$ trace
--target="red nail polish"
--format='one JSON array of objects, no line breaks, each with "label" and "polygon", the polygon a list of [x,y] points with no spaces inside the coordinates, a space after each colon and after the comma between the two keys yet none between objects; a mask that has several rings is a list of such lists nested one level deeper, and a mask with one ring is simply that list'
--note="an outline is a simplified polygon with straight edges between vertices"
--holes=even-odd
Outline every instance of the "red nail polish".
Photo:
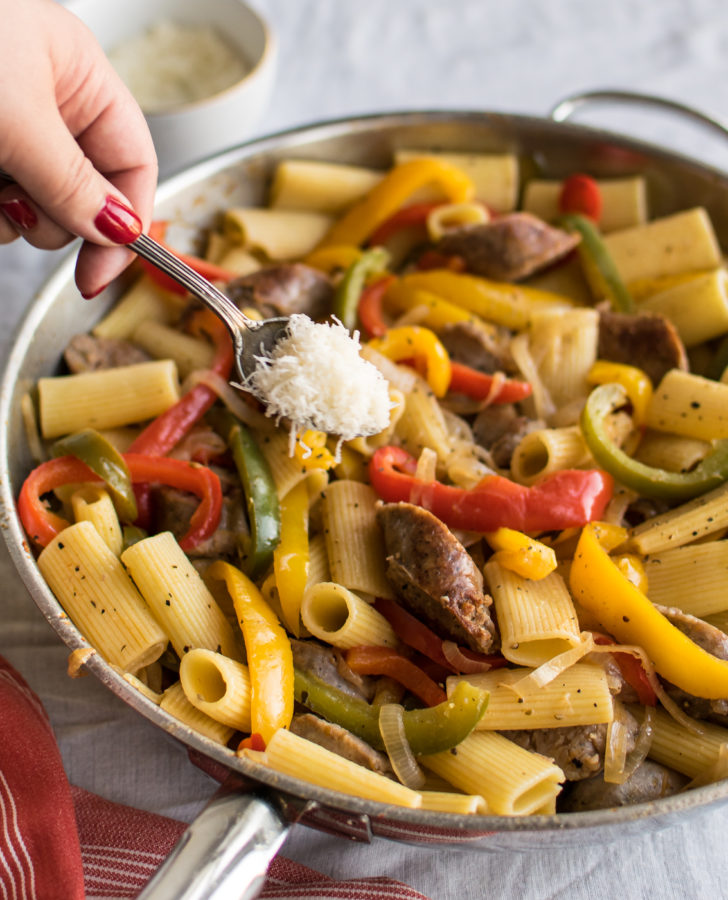
[{"label": "red nail polish", "polygon": [[104,291],[108,286],[108,284],[104,284],[103,286],[99,288],[95,291],[87,293],[81,292],[81,296],[86,300],[90,300],[96,297]]},{"label": "red nail polish", "polygon": [[0,202],[0,209],[5,215],[14,225],[23,230],[27,230],[31,229],[37,225],[38,221],[36,214],[26,201],[18,198],[13,198],[8,200]]},{"label": "red nail polish", "polygon": [[104,206],[94,219],[94,223],[99,232],[108,239],[116,243],[123,244],[129,243],[136,239],[142,232],[142,223],[137,214],[124,205],[114,197],[108,195]]}]

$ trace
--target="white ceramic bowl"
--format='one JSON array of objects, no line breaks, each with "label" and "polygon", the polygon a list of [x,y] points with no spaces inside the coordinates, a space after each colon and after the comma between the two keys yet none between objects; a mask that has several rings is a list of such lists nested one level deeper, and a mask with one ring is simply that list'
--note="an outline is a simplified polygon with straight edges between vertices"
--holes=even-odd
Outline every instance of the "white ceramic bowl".
[{"label": "white ceramic bowl", "polygon": [[146,117],[159,158],[160,176],[164,177],[198,160],[238,144],[250,136],[267,106],[274,84],[277,51],[275,39],[270,27],[260,14],[240,0],[69,0],[64,5],[89,27],[107,52],[123,41],[136,36],[162,20],[188,26],[201,25],[213,27],[240,53],[249,70],[247,75],[229,87],[207,98],[195,101],[166,112],[147,113]]}]

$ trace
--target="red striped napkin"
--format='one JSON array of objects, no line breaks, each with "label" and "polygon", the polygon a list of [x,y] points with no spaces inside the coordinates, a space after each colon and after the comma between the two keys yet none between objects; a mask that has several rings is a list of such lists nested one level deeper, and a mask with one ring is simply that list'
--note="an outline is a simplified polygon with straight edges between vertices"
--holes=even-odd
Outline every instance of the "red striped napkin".
[{"label": "red striped napkin", "polygon": [[[107,801],[98,796],[69,784],[47,715],[40,702],[21,676],[0,656],[0,899],[11,900],[85,900],[136,897],[185,830],[185,823]],[[302,900],[306,898],[352,900],[429,900],[425,896],[402,883],[384,877],[337,881],[280,856],[271,863],[261,897],[276,900]]]}]

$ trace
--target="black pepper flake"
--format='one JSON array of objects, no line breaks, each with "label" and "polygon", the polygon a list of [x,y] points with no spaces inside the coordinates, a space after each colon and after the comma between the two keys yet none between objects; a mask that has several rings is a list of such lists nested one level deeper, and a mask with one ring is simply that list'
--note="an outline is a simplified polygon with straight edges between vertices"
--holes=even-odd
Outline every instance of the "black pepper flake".
[{"label": "black pepper flake", "polygon": [[165,603],[167,606],[171,606],[171,600],[166,598]]},{"label": "black pepper flake", "polygon": [[57,545],[58,549],[61,550],[65,549],[65,545],[61,542],[59,541]]},{"label": "black pepper flake", "polygon": [[306,704],[308,700],[308,696],[309,696],[307,691],[303,691],[301,695],[301,701],[304,705]]},{"label": "black pepper flake", "polygon": [[452,747],[450,750],[450,752],[453,756],[457,756],[457,749],[456,747]]},{"label": "black pepper flake", "polygon": [[622,619],[623,622],[628,623],[630,620],[628,616],[623,616]]},{"label": "black pepper flake", "polygon": [[183,648],[183,652],[185,653],[189,652],[190,648],[187,644]]}]

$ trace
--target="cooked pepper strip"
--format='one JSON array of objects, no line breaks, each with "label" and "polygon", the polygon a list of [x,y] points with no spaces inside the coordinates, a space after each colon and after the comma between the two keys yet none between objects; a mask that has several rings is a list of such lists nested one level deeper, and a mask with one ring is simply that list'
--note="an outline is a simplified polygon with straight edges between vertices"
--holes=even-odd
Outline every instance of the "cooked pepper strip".
[{"label": "cooked pepper strip", "polygon": [[533,390],[529,382],[504,378],[500,385],[496,385],[494,376],[479,371],[468,366],[451,360],[451,378],[449,391],[463,394],[475,400],[484,400],[488,399],[490,404],[501,404],[518,402],[530,396]]},{"label": "cooked pepper strip", "polygon": [[121,522],[133,522],[137,517],[137,507],[130,472],[122,456],[110,442],[98,432],[92,429],[86,429],[68,436],[58,441],[53,445],[52,452],[55,457],[73,456],[85,463],[90,469],[104,481],[113,501]]},{"label": "cooked pepper strip", "polygon": [[242,485],[246,503],[250,535],[241,540],[244,571],[255,580],[271,566],[274,550],[280,539],[280,516],[278,494],[269,464],[248,429],[231,415],[226,413],[221,418],[226,426],[226,436]]},{"label": "cooked pepper strip", "polygon": [[273,559],[276,582],[284,623],[288,630],[298,638],[300,631],[300,609],[308,578],[309,564],[309,539],[308,532],[309,510],[309,497],[306,481],[302,480],[287,492],[281,503],[280,542],[273,553]]},{"label": "cooked pepper strip", "polygon": [[[150,423],[137,437],[129,448],[131,452],[160,456],[169,452],[202,417],[212,406],[217,399],[217,394],[210,388],[201,383],[191,388],[180,400]],[[225,380],[229,378],[233,363],[233,348],[229,333],[221,321],[208,310],[200,310],[192,324],[197,331],[209,334],[215,345],[215,355],[210,369]]]},{"label": "cooked pepper strip", "polygon": [[388,330],[383,337],[374,339],[367,345],[372,349],[395,361],[412,359],[424,365],[427,380],[435,396],[443,397],[448,389],[451,377],[451,366],[449,356],[444,346],[430,329],[420,326],[403,326]]},{"label": "cooked pepper strip", "polygon": [[370,481],[378,496],[388,502],[406,501],[429,510],[449,527],[481,532],[491,532],[503,526],[525,532],[553,531],[585,524],[602,516],[612,494],[613,482],[610,475],[599,470],[564,470],[557,472],[535,485],[528,487],[517,484],[502,476],[488,476],[471,490],[443,484],[437,481],[425,482],[415,478],[416,460],[401,447],[387,446],[376,450],[369,463]]},{"label": "cooked pepper strip", "polygon": [[681,501],[688,500],[719,486],[728,478],[728,439],[717,442],[713,450],[690,472],[676,473],[645,465],[629,456],[612,441],[605,428],[605,420],[612,411],[626,403],[627,395],[625,388],[618,384],[612,383],[596,387],[590,394],[581,415],[581,429],[586,443],[598,464],[610,473],[618,482],[644,496],[671,501]]},{"label": "cooked pepper strip", "polygon": [[728,662],[713,656],[692,641],[659,612],[646,596],[632,584],[602,547],[599,540],[599,523],[591,523],[584,528],[580,537],[570,572],[570,586],[576,600],[595,615],[610,635],[622,642],[642,646],[659,674],[681,689],[695,696],[711,699],[728,697]]},{"label": "cooked pepper strip", "polygon": [[388,327],[383,318],[382,311],[384,297],[396,279],[394,275],[386,275],[365,286],[360,295],[358,306],[358,319],[366,334],[370,337],[381,337],[387,332]]},{"label": "cooked pepper strip", "polygon": [[337,464],[336,457],[327,446],[328,435],[324,432],[309,429],[297,436],[294,448],[294,457],[300,464],[302,468],[308,471],[317,469],[328,470],[332,468]]},{"label": "cooked pepper strip", "polygon": [[384,244],[395,234],[406,228],[420,225],[424,227],[431,212],[443,204],[442,202],[417,203],[402,207],[386,220],[371,234],[368,243],[373,246]]},{"label": "cooked pepper strip", "polygon": [[447,699],[446,693],[420,668],[404,656],[392,648],[377,646],[362,646],[349,649],[344,656],[348,665],[356,674],[388,676],[398,682],[428,706],[435,706]]},{"label": "cooked pepper strip", "polygon": [[596,226],[585,215],[567,214],[559,218],[557,224],[569,231],[578,233],[581,238],[577,250],[586,279],[596,300],[608,299],[615,311],[626,313],[634,313],[634,301],[619,273],[614,262],[603,241]]},{"label": "cooked pepper strip", "polygon": [[[148,234],[171,253],[209,281],[217,281],[228,282],[235,278],[235,273],[220,267],[202,258],[192,255],[179,253],[164,242],[167,226],[167,221],[158,220],[151,223]],[[140,263],[152,281],[159,287],[168,292],[182,295],[186,294],[186,289],[151,263],[141,258]]]},{"label": "cooked pepper strip", "polygon": [[[127,453],[122,456],[128,467],[134,484],[162,483],[196,494],[201,501],[192,517],[188,530],[179,542],[183,550],[191,549],[211,535],[218,526],[222,507],[222,494],[219,477],[210,469],[183,460],[132,453]],[[30,473],[22,486],[18,501],[18,511],[23,525],[31,540],[43,547],[70,523],[62,517],[51,512],[41,500],[43,495],[65,484],[80,482],[94,482],[102,480],[84,463],[71,455],[56,458],[41,464]]]},{"label": "cooked pepper strip", "polygon": [[562,184],[558,202],[560,212],[581,214],[598,223],[601,217],[603,205],[602,193],[597,181],[587,174],[575,173],[565,179]]},{"label": "cooked pepper strip", "polygon": [[[406,737],[414,754],[418,756],[447,750],[459,744],[473,730],[484,714],[488,703],[489,694],[463,681],[458,683],[450,698],[441,704],[423,709],[405,710],[403,715]],[[318,678],[295,668],[294,673],[295,699],[314,712],[356,734],[376,749],[384,750],[379,727],[379,708],[335,688]]]},{"label": "cooked pepper strip", "polygon": [[[620,670],[622,676],[625,680],[636,692],[640,703],[647,706],[655,706],[657,702],[657,697],[651,685],[640,660],[628,653],[613,652],[612,655]],[[616,643],[610,636],[591,631],[595,644],[606,645]]]},{"label": "cooked pepper strip", "polygon": [[362,245],[376,229],[401,207],[416,190],[427,184],[436,183],[452,202],[465,202],[472,199],[474,192],[473,183],[460,169],[434,157],[424,157],[407,161],[394,167],[361,201],[357,203],[331,228],[320,246],[339,245]]},{"label": "cooked pepper strip", "polygon": [[209,577],[224,581],[234,604],[235,612],[243,633],[251,684],[251,733],[260,735],[266,744],[277,730],[289,726],[293,715],[293,660],[290,642],[282,626],[254,583],[237,568],[219,559],[208,570]]},{"label": "cooked pepper strip", "polygon": [[311,252],[305,259],[307,265],[320,271],[330,274],[337,270],[345,270],[360,258],[363,252],[360,248],[348,245],[334,245],[320,248]]},{"label": "cooked pepper strip", "polygon": [[[393,600],[377,597],[374,602],[374,608],[385,617],[400,640],[426,657],[444,668],[459,674],[461,673],[445,655],[442,648],[443,640],[423,623]],[[485,655],[460,646],[458,651],[468,659],[478,663],[486,663],[495,668],[506,665],[505,657],[494,655]]]},{"label": "cooked pepper strip", "polygon": [[354,262],[349,266],[336,288],[333,303],[333,314],[352,332],[357,326],[357,312],[362,291],[367,278],[385,270],[389,260],[389,254],[382,247],[375,247],[366,251]]},{"label": "cooked pepper strip", "polygon": [[525,578],[533,580],[539,580],[544,578],[557,568],[556,554],[553,549],[522,532],[507,528],[501,527],[494,532],[486,533],[485,537],[488,543],[495,552],[491,560],[499,563],[505,568],[515,572]]},{"label": "cooked pepper strip", "polygon": [[399,279],[392,283],[385,294],[384,305],[390,307],[399,312],[407,312],[413,309],[424,310],[423,317],[419,319],[421,323],[438,332],[449,325],[464,322],[477,322],[478,318],[467,310],[429,290],[414,286],[408,280],[406,275],[405,279]]},{"label": "cooked pepper strip", "polygon": [[591,384],[599,385],[612,382],[620,384],[624,387],[633,409],[633,420],[637,427],[644,425],[647,411],[653,392],[651,379],[644,371],[636,367],[605,360],[597,360],[592,366],[587,375],[587,381]]}]

